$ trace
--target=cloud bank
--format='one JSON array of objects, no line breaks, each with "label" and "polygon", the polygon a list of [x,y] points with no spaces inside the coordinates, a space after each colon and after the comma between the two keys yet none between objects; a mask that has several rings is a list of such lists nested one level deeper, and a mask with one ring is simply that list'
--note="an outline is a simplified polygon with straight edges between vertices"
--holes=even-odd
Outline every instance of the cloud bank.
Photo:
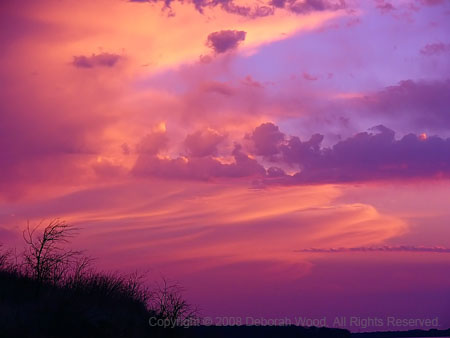
[{"label": "cloud bank", "polygon": [[[289,136],[281,132],[275,124],[269,122],[261,124],[241,140],[246,146],[236,143],[230,153],[218,153],[218,145],[226,138],[215,131],[208,129],[187,135],[183,143],[188,153],[179,157],[163,155],[160,151],[168,146],[169,140],[164,131],[147,135],[137,146],[139,156],[133,169],[135,175],[146,177],[153,176],[180,179],[199,179],[206,180],[221,177],[258,177],[268,184],[279,184],[283,185],[380,181],[418,179],[446,179],[450,177],[450,140],[435,136],[409,134],[397,140],[394,131],[382,125],[371,128],[368,132],[360,132],[329,147],[322,147],[324,136],[320,134],[313,134],[309,140],[303,141],[297,136]],[[234,161],[228,162],[224,159],[231,156]],[[294,174],[286,174],[287,170],[294,170]]]}]

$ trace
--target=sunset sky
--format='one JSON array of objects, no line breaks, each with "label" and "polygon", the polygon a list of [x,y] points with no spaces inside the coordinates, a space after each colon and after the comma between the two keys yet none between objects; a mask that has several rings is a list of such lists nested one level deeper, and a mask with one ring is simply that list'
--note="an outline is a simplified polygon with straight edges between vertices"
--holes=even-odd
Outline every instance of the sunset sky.
[{"label": "sunset sky", "polygon": [[[102,270],[147,271],[151,279],[165,276],[182,284],[190,302],[198,305],[204,315],[276,318],[302,316],[314,318],[341,316],[419,318],[438,318],[441,330],[450,326],[450,2],[446,0],[207,0],[54,0],[26,1],[0,0],[0,244],[22,248],[22,231],[28,220],[33,223],[58,217],[83,228],[72,244],[94,257]],[[353,331],[402,328],[349,328]]]}]

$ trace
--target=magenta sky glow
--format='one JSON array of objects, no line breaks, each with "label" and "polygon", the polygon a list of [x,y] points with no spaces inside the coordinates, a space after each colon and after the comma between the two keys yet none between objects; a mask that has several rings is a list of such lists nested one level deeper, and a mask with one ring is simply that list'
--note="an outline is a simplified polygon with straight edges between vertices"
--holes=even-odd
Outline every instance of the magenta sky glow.
[{"label": "magenta sky glow", "polygon": [[62,0],[20,1],[5,0],[0,5],[0,243],[7,246],[21,245],[21,232],[27,223],[60,217],[84,229],[72,244],[94,256],[101,269],[131,271],[138,268],[156,279],[162,275],[182,283],[189,300],[200,307],[204,315],[278,318],[303,316],[313,318],[341,316],[419,318],[439,318],[439,329],[450,328],[450,80],[450,3],[445,0],[288,0],[258,1],[247,0],[191,1]]}]

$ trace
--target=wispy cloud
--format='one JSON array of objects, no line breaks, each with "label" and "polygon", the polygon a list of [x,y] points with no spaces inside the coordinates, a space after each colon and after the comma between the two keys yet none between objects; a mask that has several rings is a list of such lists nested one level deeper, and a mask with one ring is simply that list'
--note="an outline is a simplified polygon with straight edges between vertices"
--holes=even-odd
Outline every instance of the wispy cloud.
[{"label": "wispy cloud", "polygon": [[419,252],[442,253],[450,253],[450,248],[436,246],[432,247],[420,246],[411,246],[403,245],[401,246],[389,246],[367,247],[350,247],[328,248],[311,248],[296,250],[296,252],[321,253],[334,253],[357,252]]}]

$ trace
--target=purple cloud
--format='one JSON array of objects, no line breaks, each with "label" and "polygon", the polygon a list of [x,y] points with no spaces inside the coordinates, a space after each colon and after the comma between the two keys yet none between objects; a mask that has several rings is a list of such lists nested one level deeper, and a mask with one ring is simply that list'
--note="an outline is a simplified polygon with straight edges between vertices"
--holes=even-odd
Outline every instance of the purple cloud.
[{"label": "purple cloud", "polygon": [[[256,4],[252,6],[248,6],[238,5],[232,0],[192,0],[188,2],[193,4],[197,11],[203,14],[205,8],[213,8],[219,6],[226,12],[242,16],[254,18],[258,17],[262,17],[274,14],[274,8],[270,4],[264,5]],[[129,0],[129,2],[147,3],[151,3],[164,2],[164,8],[171,8],[171,4],[176,0]]]},{"label": "purple cloud", "polygon": [[248,75],[240,82],[243,84],[250,87],[259,88],[264,88],[264,85],[262,84],[258,81],[254,80],[252,76]]},{"label": "purple cloud", "polygon": [[327,5],[326,1],[320,0],[309,0],[305,1],[291,1],[289,7],[293,12],[298,13],[307,13],[313,11],[322,11],[326,9]]},{"label": "purple cloud", "polygon": [[415,130],[417,129],[422,130],[430,129],[438,131],[447,131],[450,126],[450,116],[448,108],[450,105],[450,79],[443,81],[413,81],[411,80],[401,81],[398,85],[387,87],[381,91],[354,100],[355,106],[360,112],[364,112],[370,116],[376,117],[379,121],[381,116],[388,123],[401,121],[401,124]]},{"label": "purple cloud", "polygon": [[191,156],[198,157],[211,156],[217,154],[217,147],[226,137],[213,130],[207,129],[208,130],[198,131],[187,136],[184,142],[189,155]]},{"label": "purple cloud", "polygon": [[90,56],[74,56],[72,64],[76,67],[81,68],[91,68],[99,66],[104,67],[112,67],[121,59],[121,55],[106,53],[99,54],[93,54]]},{"label": "purple cloud", "polygon": [[303,72],[302,76],[305,80],[312,81],[318,80],[318,77],[316,76],[314,76],[306,72]]},{"label": "purple cloud", "polygon": [[421,1],[423,4],[431,6],[444,4],[447,1],[443,0],[421,0]]},{"label": "purple cloud", "polygon": [[[254,18],[259,17],[263,17],[268,16],[274,14],[274,10],[273,7],[265,5],[260,5],[256,4],[253,6],[249,6],[237,5],[234,1],[230,0],[217,0],[213,3],[220,3],[223,10],[229,13],[236,14],[242,16]],[[201,1],[201,3],[212,3],[207,1]],[[199,1],[194,0],[194,3],[198,3]]]},{"label": "purple cloud", "polygon": [[202,85],[201,88],[202,91],[207,92],[215,93],[227,96],[231,96],[235,93],[235,89],[231,86],[225,83],[220,82],[216,81],[210,81],[212,82],[207,82]]},{"label": "purple cloud", "polygon": [[[322,147],[323,135],[315,134],[307,141],[303,141],[297,136],[287,137],[274,123],[265,123],[254,129],[252,134],[247,135],[246,139],[252,141],[250,144],[252,156],[247,155],[239,144],[233,150],[234,163],[223,163],[212,156],[217,155],[217,146],[225,137],[213,131],[198,131],[187,136],[184,142],[188,157],[160,158],[157,153],[167,145],[166,133],[156,133],[146,136],[137,147],[139,155],[133,170],[134,175],[186,179],[208,179],[216,177],[243,177],[256,176],[267,179],[267,183],[285,185],[302,184],[360,182],[380,180],[429,179],[450,178],[450,138],[446,139],[435,136],[409,134],[397,140],[394,131],[382,125],[372,128],[367,132],[362,132],[339,142],[331,147]],[[258,160],[258,156],[268,159],[275,165],[266,169]],[[294,175],[286,175],[284,169],[289,168],[299,168]]]},{"label": "purple cloud", "polygon": [[307,0],[303,1],[291,0],[275,0],[275,2],[272,2],[276,7],[287,8],[291,11],[297,14],[306,14],[314,11],[335,10],[346,8],[346,4],[345,0],[341,0],[337,3],[326,0]]},{"label": "purple cloud", "polygon": [[391,246],[369,247],[355,247],[323,248],[313,248],[296,250],[296,252],[319,253],[335,253],[358,252],[401,252],[436,253],[450,253],[450,248],[438,247],[412,246]]},{"label": "purple cloud", "polygon": [[[307,14],[314,11],[337,10],[345,8],[346,6],[345,0],[339,0],[338,3],[327,0],[305,0],[301,1],[295,0],[274,0],[261,4],[256,2],[251,5],[238,5],[232,0],[192,0],[188,2],[193,4],[198,12],[203,13],[206,8],[213,8],[219,6],[225,11],[229,13],[251,18],[265,17],[274,14],[276,8],[285,8],[297,14]],[[164,3],[164,8],[171,8],[171,4],[176,0],[129,0],[129,2],[146,3],[155,3],[160,2]]]},{"label": "purple cloud", "polygon": [[167,146],[168,142],[168,138],[164,132],[155,132],[149,134],[143,138],[137,146],[136,151],[141,154],[153,155],[157,155],[159,151],[163,149]]},{"label": "purple cloud", "polygon": [[426,45],[419,51],[423,55],[429,56],[441,54],[450,51],[450,44],[438,43],[431,43]]},{"label": "purple cloud", "polygon": [[255,154],[269,157],[278,153],[279,151],[279,147],[285,136],[279,129],[277,126],[270,122],[262,124],[255,129],[249,138],[253,141],[255,148]]},{"label": "purple cloud", "polygon": [[382,12],[383,13],[387,13],[392,11],[396,9],[395,8],[390,2],[386,2],[385,0],[375,0],[376,6],[376,8]]},{"label": "purple cloud", "polygon": [[[323,140],[323,135],[318,134],[314,134],[308,141],[302,142],[299,138],[295,136],[291,137],[287,143],[283,145],[281,145],[279,149],[283,156],[284,161],[289,164],[304,162],[305,159],[308,159],[308,162],[313,162],[319,159],[321,151],[321,143]],[[303,163],[303,166],[308,166],[308,163]]]},{"label": "purple cloud", "polygon": [[237,48],[240,42],[244,41],[246,36],[246,31],[228,30],[223,30],[221,31],[215,32],[208,35],[207,40],[207,46],[213,49],[218,54],[227,52],[228,51]]},{"label": "purple cloud", "polygon": [[[395,139],[395,132],[382,125],[371,128],[369,132],[362,132],[339,142],[331,147],[322,147],[323,135],[315,134],[307,141],[302,141],[296,136],[288,137],[279,131],[277,126],[267,122],[256,128],[250,138],[254,141],[254,154],[266,157],[270,156],[272,162],[276,162],[280,168],[274,167],[267,171],[267,177],[280,177],[275,182],[287,184],[334,183],[382,180],[424,178],[450,178],[450,140],[434,136],[408,134],[400,139]],[[287,166],[300,168],[298,172],[292,176],[284,175],[282,168]]]},{"label": "purple cloud", "polygon": [[363,132],[338,143],[330,148],[319,148],[320,142],[320,135],[315,135],[308,141],[304,143],[294,137],[287,146],[282,148],[285,160],[290,163],[297,163],[301,169],[298,173],[293,176],[294,181],[304,183],[345,182],[415,178],[450,177],[450,139],[443,139],[437,136],[429,137],[424,136],[419,137],[413,134],[408,134],[399,140],[395,140],[395,132],[381,125],[371,129],[376,133]]},{"label": "purple cloud", "polygon": [[135,176],[146,177],[157,177],[175,179],[202,180],[209,180],[215,178],[228,177],[232,178],[247,177],[264,177],[266,172],[263,166],[243,152],[241,145],[236,145],[231,155],[233,155],[235,162],[230,164],[225,164],[209,156],[194,157],[162,158],[150,153],[141,153],[136,162],[132,171]]}]

